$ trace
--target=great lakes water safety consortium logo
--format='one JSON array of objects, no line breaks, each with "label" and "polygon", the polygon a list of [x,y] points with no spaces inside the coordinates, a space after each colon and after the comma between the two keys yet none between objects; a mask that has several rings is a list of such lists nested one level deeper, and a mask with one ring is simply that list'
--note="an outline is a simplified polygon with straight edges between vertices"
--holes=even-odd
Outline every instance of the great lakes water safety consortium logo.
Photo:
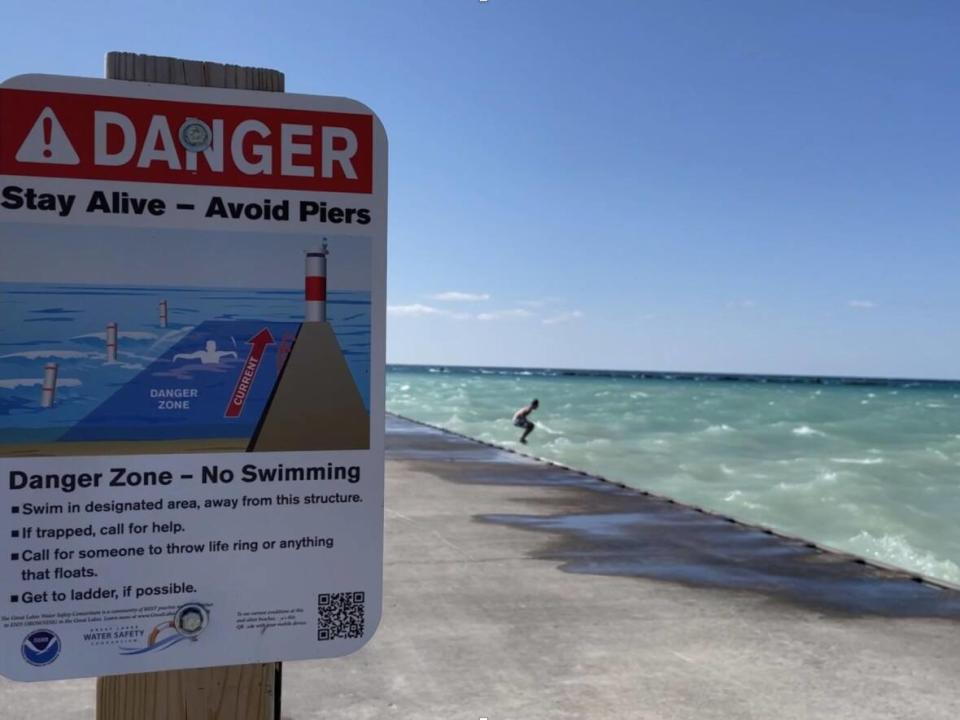
[{"label": "great lakes water safety consortium logo", "polygon": [[25,661],[31,665],[39,667],[48,665],[54,662],[60,654],[61,646],[60,638],[54,632],[44,629],[33,631],[26,636],[21,645],[21,654]]}]

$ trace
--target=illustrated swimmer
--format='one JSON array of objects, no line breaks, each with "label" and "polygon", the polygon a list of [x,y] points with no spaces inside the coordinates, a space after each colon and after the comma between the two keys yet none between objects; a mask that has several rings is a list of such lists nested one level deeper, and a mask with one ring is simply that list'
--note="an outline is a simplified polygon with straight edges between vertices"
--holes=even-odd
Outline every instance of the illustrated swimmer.
[{"label": "illustrated swimmer", "polygon": [[524,431],[520,439],[521,444],[526,444],[526,439],[535,428],[535,424],[528,417],[531,413],[539,407],[539,403],[538,399],[533,399],[531,403],[517,411],[513,417],[513,423],[515,427],[523,428]]},{"label": "illustrated swimmer", "polygon": [[205,344],[205,349],[190,353],[179,353],[173,356],[173,361],[177,361],[178,359],[191,360],[199,359],[202,364],[220,364],[221,359],[227,356],[239,357],[235,351],[224,351],[218,350],[216,341],[212,340],[208,340]]}]

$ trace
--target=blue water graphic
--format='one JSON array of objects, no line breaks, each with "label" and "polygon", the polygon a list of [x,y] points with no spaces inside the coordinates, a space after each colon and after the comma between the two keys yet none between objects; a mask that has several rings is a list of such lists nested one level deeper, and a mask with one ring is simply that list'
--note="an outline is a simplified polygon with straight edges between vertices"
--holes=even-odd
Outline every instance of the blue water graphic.
[{"label": "blue water graphic", "polygon": [[[244,406],[239,416],[226,418],[225,414],[250,347],[244,341],[253,338],[266,327],[277,341],[295,338],[299,323],[248,321],[211,321],[201,324],[59,438],[65,441],[119,440],[164,440],[184,438],[184,424],[188,422],[190,438],[249,437],[254,433],[259,418],[266,406],[282,366],[278,342],[266,345],[256,374],[244,398]],[[205,352],[208,342],[216,349]]]},{"label": "blue water graphic", "polygon": [[[242,437],[250,435],[268,398],[279,368],[278,353],[293,340],[303,316],[303,291],[295,290],[91,286],[0,283],[0,443],[45,442],[60,440],[110,440]],[[328,294],[327,315],[365,405],[369,407],[370,300],[367,292],[335,292]],[[242,414],[236,419],[224,419],[223,414],[251,346],[246,341],[266,326],[277,342],[267,347]],[[52,408],[42,408],[40,402],[44,365],[51,362],[58,364],[57,400]],[[161,411],[159,391],[189,387],[198,390],[187,407],[176,403]],[[118,325],[118,353],[116,362],[107,362],[106,327],[110,321]],[[182,357],[205,349],[207,341],[214,341],[220,355],[217,363]],[[159,301],[168,303],[168,325],[160,327]]]}]

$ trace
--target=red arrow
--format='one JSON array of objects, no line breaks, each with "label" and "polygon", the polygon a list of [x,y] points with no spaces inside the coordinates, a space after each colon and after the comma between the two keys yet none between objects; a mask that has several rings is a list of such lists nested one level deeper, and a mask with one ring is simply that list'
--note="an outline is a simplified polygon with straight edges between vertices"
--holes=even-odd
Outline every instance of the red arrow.
[{"label": "red arrow", "polygon": [[241,415],[248,395],[260,366],[262,357],[267,346],[276,343],[269,329],[265,327],[246,342],[252,345],[250,352],[245,362],[225,412],[225,418],[235,418]]}]

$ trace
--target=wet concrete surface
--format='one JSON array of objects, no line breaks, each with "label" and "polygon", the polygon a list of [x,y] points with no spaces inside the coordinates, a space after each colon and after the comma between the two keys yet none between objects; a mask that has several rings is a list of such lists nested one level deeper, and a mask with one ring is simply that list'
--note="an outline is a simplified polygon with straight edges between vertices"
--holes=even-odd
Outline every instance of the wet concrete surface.
[{"label": "wet concrete surface", "polygon": [[388,435],[388,456],[413,463],[419,471],[440,475],[454,482],[556,488],[558,493],[534,495],[527,500],[542,512],[518,514],[503,513],[478,515],[480,521],[546,533],[551,540],[532,554],[537,558],[558,561],[566,572],[639,577],[714,589],[754,591],[830,613],[900,617],[931,617],[960,619],[960,592],[933,583],[908,572],[883,567],[851,555],[823,549],[811,542],[788,537],[585,474],[394,417]]},{"label": "wet concrete surface", "polygon": [[[383,620],[371,642],[354,655],[335,659],[284,663],[283,720],[794,720],[955,720],[960,716],[960,627],[955,593],[917,583],[906,574],[859,565],[848,555],[829,553],[592,478],[393,418],[387,436]],[[0,719],[92,720],[94,698],[93,680],[24,684],[0,679]]]}]

